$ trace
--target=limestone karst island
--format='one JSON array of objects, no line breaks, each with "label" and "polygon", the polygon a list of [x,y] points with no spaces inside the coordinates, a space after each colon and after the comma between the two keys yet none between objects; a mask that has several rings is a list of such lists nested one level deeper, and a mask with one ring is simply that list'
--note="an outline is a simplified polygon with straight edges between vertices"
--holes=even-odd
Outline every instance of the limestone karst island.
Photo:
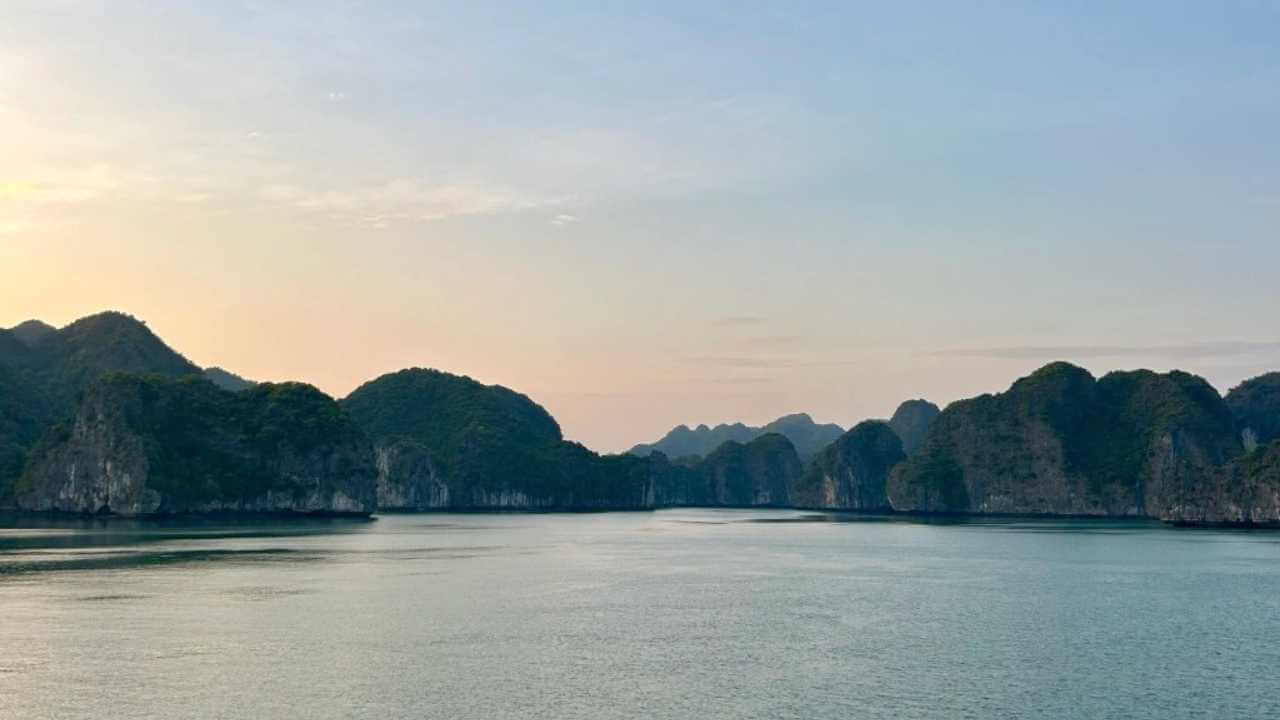
[{"label": "limestone karst island", "polygon": [[370,380],[339,400],[302,383],[255,383],[218,368],[202,369],[167,345],[135,317],[106,311],[57,329],[33,319],[0,333],[0,385],[5,392],[0,495],[8,507],[22,511],[136,516],[234,511],[369,515],[379,510],[554,511],[645,510],[672,507],[794,508],[882,513],[1134,517],[1184,524],[1280,526],[1280,371],[1249,379],[1222,395],[1203,379],[1184,372],[1118,371],[1099,378],[1068,362],[1049,363],[1000,392],[952,402],[943,410],[925,400],[905,400],[888,420],[868,418],[849,429],[816,423],[806,414],[788,415],[763,426],[677,427],[658,441],[618,455],[601,455],[564,438],[559,424],[539,403],[518,391],[435,370],[410,368]]}]

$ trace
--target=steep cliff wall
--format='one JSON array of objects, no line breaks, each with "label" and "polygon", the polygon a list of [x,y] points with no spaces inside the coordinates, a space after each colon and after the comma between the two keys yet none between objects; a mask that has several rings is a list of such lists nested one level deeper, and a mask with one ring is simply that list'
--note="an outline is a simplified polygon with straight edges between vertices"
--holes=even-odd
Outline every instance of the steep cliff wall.
[{"label": "steep cliff wall", "polygon": [[1193,483],[1183,492],[1166,504],[1160,514],[1162,520],[1182,524],[1280,526],[1280,440],[1275,440],[1259,448]]},{"label": "steep cliff wall", "polygon": [[696,466],[707,495],[703,504],[721,506],[782,507],[790,505],[790,487],[804,470],[796,451],[789,440],[780,434],[770,433],[745,444],[729,441],[709,455]]},{"label": "steep cliff wall", "polygon": [[201,379],[167,380],[113,374],[87,389],[71,421],[50,432],[36,449],[15,491],[16,505],[25,510],[131,515],[224,511],[326,513],[369,513],[375,509],[375,474],[372,449],[362,433],[331,399],[311,387],[297,384],[263,385],[241,393],[228,393]]},{"label": "steep cliff wall", "polygon": [[703,459],[689,458],[673,463],[660,452],[654,452],[647,459],[655,486],[656,503],[660,507],[683,506],[734,507],[790,507],[792,487],[804,470],[794,446],[787,438],[770,432],[746,443],[727,441]]},{"label": "steep cliff wall", "polygon": [[1217,392],[1200,378],[1176,371],[1164,374],[1142,371],[1112,373],[1097,381],[1082,368],[1056,362],[1016,382],[1007,392],[953,403],[935,421],[919,452],[892,472],[888,496],[893,507],[901,511],[1159,516],[1180,500],[1184,492],[1243,451],[1231,414]]},{"label": "steep cliff wall", "polygon": [[798,507],[843,510],[890,510],[886,485],[892,468],[906,458],[899,436],[883,421],[865,421],[846,433],[820,453],[804,474],[795,484],[791,494],[791,504]]}]

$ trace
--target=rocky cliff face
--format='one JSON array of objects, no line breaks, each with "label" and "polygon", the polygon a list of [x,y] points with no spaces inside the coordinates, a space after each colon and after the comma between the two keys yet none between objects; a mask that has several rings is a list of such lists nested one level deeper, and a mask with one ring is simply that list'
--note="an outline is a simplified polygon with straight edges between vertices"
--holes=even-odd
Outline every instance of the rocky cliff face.
[{"label": "rocky cliff face", "polygon": [[783,435],[770,433],[745,444],[730,441],[724,444],[698,464],[697,471],[706,493],[706,505],[721,506],[781,507],[790,505],[790,487],[804,470],[794,446]]},{"label": "rocky cliff face", "polygon": [[[117,372],[178,377],[198,372],[197,368],[167,346],[140,321],[121,313],[108,312],[83,318],[58,330],[38,321],[28,321],[8,331],[0,331],[0,506],[11,504],[13,483],[17,481],[36,438],[54,423],[71,418],[78,394],[105,374]],[[28,432],[32,426],[39,429],[34,433]]]},{"label": "rocky cliff face", "polygon": [[1179,372],[1160,374],[1144,371],[1112,373],[1097,381],[1082,368],[1056,362],[1016,382],[1007,392],[954,403],[939,415],[919,452],[892,472],[889,485],[889,499],[894,509],[906,511],[1086,515],[1162,516],[1195,483],[1243,452],[1233,419],[1217,392],[1200,378]]},{"label": "rocky cliff face", "polygon": [[660,451],[654,451],[646,457],[654,489],[656,507],[682,507],[697,506],[707,502],[710,494],[707,484],[702,476],[696,471],[696,466],[699,461],[695,458],[673,461]]},{"label": "rocky cliff face", "polygon": [[889,421],[889,425],[899,437],[904,453],[911,455],[922,445],[932,423],[940,413],[940,409],[932,403],[922,399],[907,400],[900,404]]},{"label": "rocky cliff face", "polygon": [[856,426],[819,454],[803,476],[795,485],[791,495],[791,503],[796,507],[844,510],[886,511],[890,509],[887,493],[887,486],[890,470],[906,458],[899,436],[883,421],[866,421]]},{"label": "rocky cliff face", "polygon": [[655,505],[654,483],[648,459],[629,456],[601,456],[575,443],[562,441],[528,454],[526,462],[509,467],[506,471],[486,476],[441,474],[429,451],[416,442],[400,440],[378,448],[377,454],[395,459],[389,464],[379,467],[379,507],[383,509],[414,510],[519,511],[588,511],[652,509]]},{"label": "rocky cliff face", "polygon": [[791,488],[804,469],[794,448],[788,439],[778,434],[766,434],[747,443],[728,441],[705,458],[673,462],[658,451],[646,458],[655,489],[657,506],[784,507],[790,505]]},{"label": "rocky cliff face", "polygon": [[1280,526],[1280,440],[1273,441],[1197,480],[1164,505],[1160,518],[1166,521],[1183,524],[1270,526]]},{"label": "rocky cliff face", "polygon": [[1246,450],[1252,450],[1280,437],[1280,372],[1272,372],[1249,380],[1232,389],[1227,395],[1225,400],[1233,415],[1241,432],[1241,438]]},{"label": "rocky cliff face", "polygon": [[375,476],[372,451],[366,439],[331,399],[306,385],[264,385],[241,394],[227,393],[200,379],[173,381],[110,375],[87,390],[71,421],[45,438],[35,452],[15,492],[17,506],[24,510],[135,515],[222,511],[368,514],[375,509]]},{"label": "rocky cliff face", "polygon": [[447,508],[450,504],[449,487],[443,480],[427,449],[419,443],[409,440],[394,440],[375,446],[375,459],[377,471],[377,507],[382,510],[412,511]]}]

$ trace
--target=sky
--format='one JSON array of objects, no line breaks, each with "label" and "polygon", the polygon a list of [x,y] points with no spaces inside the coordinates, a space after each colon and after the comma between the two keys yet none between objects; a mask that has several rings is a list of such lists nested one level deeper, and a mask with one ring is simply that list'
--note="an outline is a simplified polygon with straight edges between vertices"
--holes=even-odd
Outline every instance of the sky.
[{"label": "sky", "polygon": [[1001,389],[1049,360],[1071,360],[1099,374],[1116,368],[1189,369],[1224,390],[1280,363],[1280,2],[862,3],[649,2],[92,2],[8,0],[0,5],[0,327],[37,317],[57,326],[106,308],[131,312],[192,360],[260,380],[304,380],[339,398],[376,375],[408,366],[434,367],[517,388],[549,408],[570,438],[607,452],[656,439],[677,423],[764,422],[793,411],[844,425],[890,414],[901,399],[925,397],[939,403]]}]

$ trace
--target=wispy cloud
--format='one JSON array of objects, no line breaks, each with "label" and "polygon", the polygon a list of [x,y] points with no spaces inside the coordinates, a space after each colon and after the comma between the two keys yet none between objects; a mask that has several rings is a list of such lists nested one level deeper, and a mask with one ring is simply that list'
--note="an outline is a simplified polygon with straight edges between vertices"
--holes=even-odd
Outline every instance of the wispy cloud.
[{"label": "wispy cloud", "polygon": [[745,348],[777,348],[795,346],[804,342],[805,338],[799,335],[772,335],[770,336],[753,336],[741,338],[733,342]]},{"label": "wispy cloud", "polygon": [[713,321],[712,325],[723,328],[748,327],[761,325],[767,322],[766,318],[759,316],[742,315],[740,316],[728,316],[719,318]]},{"label": "wispy cloud", "polygon": [[1280,351],[1280,342],[1207,342],[1199,343],[1160,345],[1135,345],[1131,346],[1107,345],[1020,346],[952,349],[936,351],[930,354],[937,356],[994,358],[999,359],[1072,359],[1122,357],[1163,357],[1182,360],[1244,355],[1266,352]]},{"label": "wispy cloud", "polygon": [[766,376],[755,375],[753,376],[738,376],[707,378],[700,378],[690,381],[691,384],[698,385],[762,385],[776,382],[778,378]]},{"label": "wispy cloud", "polygon": [[767,369],[774,369],[794,367],[798,364],[794,359],[785,358],[747,356],[722,356],[692,356],[683,358],[683,362],[690,365],[713,366],[727,368]]},{"label": "wispy cloud", "polygon": [[124,169],[108,163],[96,163],[79,167],[47,168],[33,171],[23,178],[0,180],[0,201],[36,207],[77,205],[117,197],[135,197],[154,196],[160,189],[161,184],[156,177]]},{"label": "wispy cloud", "polygon": [[475,183],[429,184],[415,178],[400,178],[376,185],[341,189],[318,190],[287,184],[277,184],[263,187],[260,194],[264,199],[302,210],[318,212],[339,218],[376,227],[384,226],[390,221],[433,221],[452,217],[486,215],[533,209],[553,203],[517,191]]},{"label": "wispy cloud", "polygon": [[686,364],[718,367],[732,369],[778,369],[832,367],[847,366],[859,364],[861,360],[842,358],[820,359],[805,359],[793,357],[738,355],[709,355],[705,356],[687,356],[680,360]]}]

